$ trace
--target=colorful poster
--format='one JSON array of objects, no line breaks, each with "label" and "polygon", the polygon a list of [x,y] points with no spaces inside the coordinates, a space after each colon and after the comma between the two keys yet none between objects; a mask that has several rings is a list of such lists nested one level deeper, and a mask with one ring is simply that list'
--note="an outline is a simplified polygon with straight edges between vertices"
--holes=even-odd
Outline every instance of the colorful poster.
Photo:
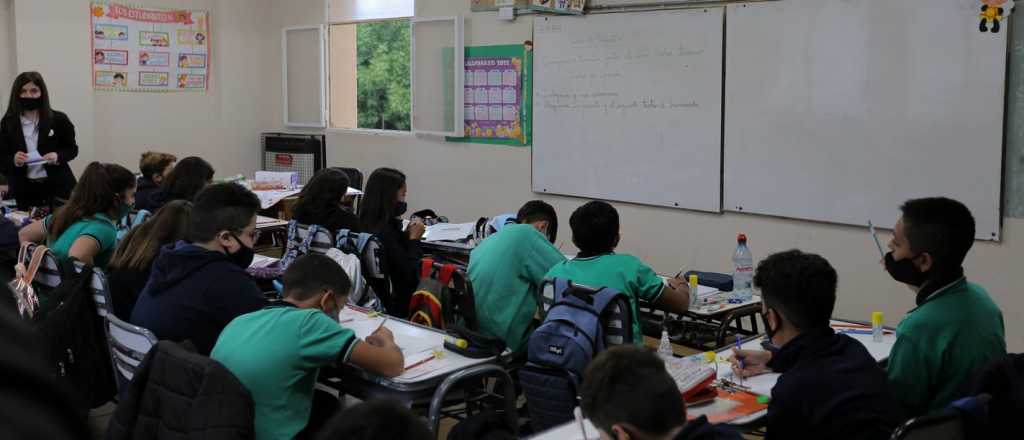
[{"label": "colorful poster", "polygon": [[565,14],[582,14],[584,10],[585,0],[531,0],[530,9],[535,11],[550,12]]},{"label": "colorful poster", "polygon": [[531,43],[520,45],[465,47],[464,64],[464,137],[456,138],[448,137],[449,141],[499,144],[523,146],[531,144],[532,47]]},{"label": "colorful poster", "polygon": [[104,2],[92,2],[90,6],[91,31],[94,89],[108,91],[155,92],[205,91],[209,89],[210,68],[210,24],[208,11],[151,8]]}]

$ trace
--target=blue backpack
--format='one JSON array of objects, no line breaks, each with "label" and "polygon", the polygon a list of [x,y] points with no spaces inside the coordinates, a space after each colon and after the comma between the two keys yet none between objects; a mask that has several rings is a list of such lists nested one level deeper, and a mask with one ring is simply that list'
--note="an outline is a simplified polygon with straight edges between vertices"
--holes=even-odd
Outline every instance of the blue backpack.
[{"label": "blue backpack", "polygon": [[632,342],[632,326],[628,296],[617,290],[609,288],[594,289],[573,284],[570,280],[556,278],[548,284],[554,286],[550,306],[542,323],[529,338],[527,349],[528,361],[532,364],[566,371],[579,383],[586,367],[593,358],[610,344]]}]

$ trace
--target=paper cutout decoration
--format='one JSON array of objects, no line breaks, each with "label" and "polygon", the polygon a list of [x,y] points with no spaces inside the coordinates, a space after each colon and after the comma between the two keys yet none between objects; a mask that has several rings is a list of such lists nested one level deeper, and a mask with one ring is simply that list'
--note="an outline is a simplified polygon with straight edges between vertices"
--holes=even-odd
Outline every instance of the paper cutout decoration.
[{"label": "paper cutout decoration", "polygon": [[1011,12],[1014,6],[1014,0],[981,0],[982,3],[980,17],[981,19],[979,29],[982,32],[998,33],[1001,29],[1001,23],[1009,18],[1009,12]]}]

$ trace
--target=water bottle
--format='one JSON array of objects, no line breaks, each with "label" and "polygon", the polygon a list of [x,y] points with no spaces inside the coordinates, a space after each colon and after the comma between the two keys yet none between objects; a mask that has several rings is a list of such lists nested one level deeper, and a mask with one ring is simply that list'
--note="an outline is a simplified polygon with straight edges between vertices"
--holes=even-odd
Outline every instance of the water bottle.
[{"label": "water bottle", "polygon": [[663,326],[662,329],[661,338],[657,352],[658,356],[665,360],[673,359],[673,350],[670,341],[667,326]]},{"label": "water bottle", "polygon": [[745,302],[752,300],[752,282],[754,269],[753,264],[753,259],[747,244],[747,238],[744,234],[740,234],[737,239],[738,243],[737,247],[732,259],[733,263],[733,289],[731,297],[732,302]]}]

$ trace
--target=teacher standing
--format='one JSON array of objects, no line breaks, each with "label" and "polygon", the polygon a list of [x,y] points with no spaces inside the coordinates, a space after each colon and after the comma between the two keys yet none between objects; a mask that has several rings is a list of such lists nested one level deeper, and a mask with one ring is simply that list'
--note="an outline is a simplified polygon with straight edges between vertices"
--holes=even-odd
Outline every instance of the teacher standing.
[{"label": "teacher standing", "polygon": [[44,80],[38,72],[24,72],[17,76],[12,86],[9,104],[0,123],[0,170],[7,176],[11,193],[17,201],[18,208],[23,210],[39,206],[54,207],[60,204],[57,199],[66,200],[77,182],[68,163],[78,156],[74,127],[66,114],[52,109]]}]

